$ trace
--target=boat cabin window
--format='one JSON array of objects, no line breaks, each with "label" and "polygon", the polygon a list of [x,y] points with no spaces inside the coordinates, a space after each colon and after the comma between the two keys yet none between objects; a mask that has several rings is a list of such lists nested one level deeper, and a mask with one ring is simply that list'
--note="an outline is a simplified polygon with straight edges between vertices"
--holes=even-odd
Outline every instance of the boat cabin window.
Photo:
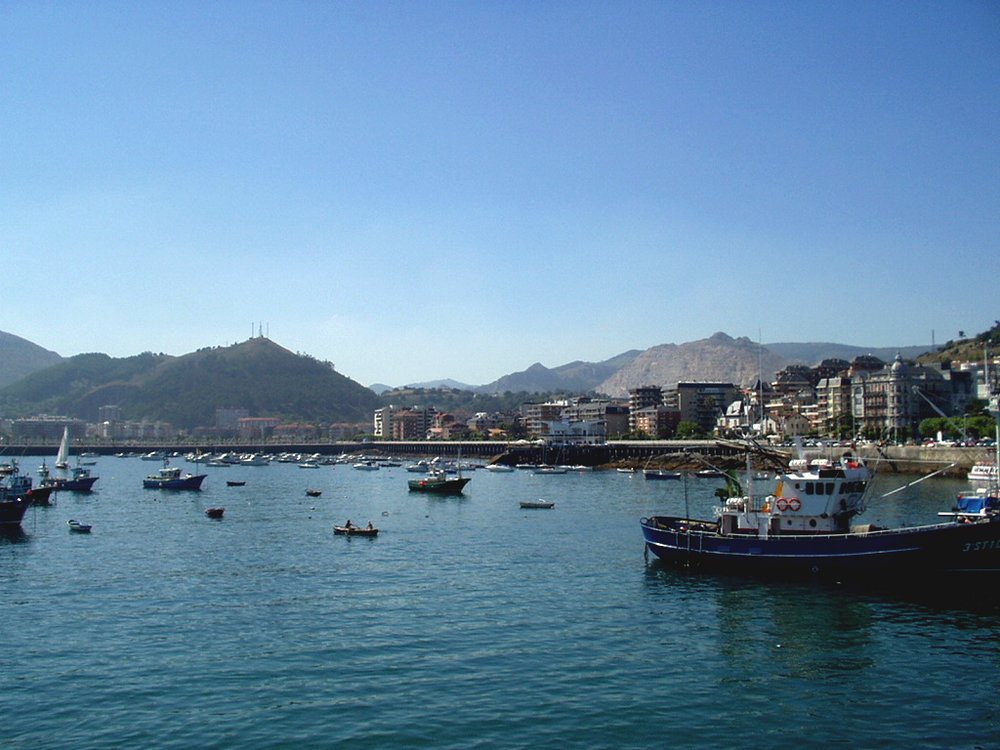
[{"label": "boat cabin window", "polygon": [[831,482],[806,482],[804,490],[806,495],[833,495],[835,490],[835,483]]}]

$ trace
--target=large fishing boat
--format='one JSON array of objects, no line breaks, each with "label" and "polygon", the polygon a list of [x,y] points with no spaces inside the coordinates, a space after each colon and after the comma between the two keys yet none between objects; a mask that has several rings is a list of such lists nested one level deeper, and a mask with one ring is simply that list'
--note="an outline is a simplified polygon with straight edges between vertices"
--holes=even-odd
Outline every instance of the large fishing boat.
[{"label": "large fishing boat", "polygon": [[100,478],[91,474],[90,470],[81,466],[77,466],[72,469],[72,475],[68,477],[52,476],[43,476],[41,487],[51,487],[55,490],[61,490],[77,492],[91,492],[95,483]]},{"label": "large fishing boat", "polygon": [[961,578],[963,582],[1000,576],[1000,519],[994,515],[956,515],[946,521],[927,525],[886,529],[867,524],[851,526],[851,521],[865,511],[865,496],[873,474],[861,461],[847,454],[839,462],[794,460],[777,478],[773,493],[759,498],[752,493],[726,499],[711,521],[677,516],[654,516],[640,520],[646,548],[665,562],[725,572],[758,574],[783,577],[870,581],[880,580],[895,583],[928,581],[932,578]]},{"label": "large fishing boat", "polygon": [[12,462],[10,471],[0,477],[0,528],[16,527],[20,524],[28,508],[33,504],[47,504],[51,489],[32,488],[32,481],[30,477],[20,473],[16,462]]}]

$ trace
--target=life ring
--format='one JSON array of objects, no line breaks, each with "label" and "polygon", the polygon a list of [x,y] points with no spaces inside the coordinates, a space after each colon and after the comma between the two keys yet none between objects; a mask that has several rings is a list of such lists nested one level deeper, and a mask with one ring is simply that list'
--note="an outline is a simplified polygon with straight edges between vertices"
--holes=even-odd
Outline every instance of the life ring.
[{"label": "life ring", "polygon": [[776,506],[779,511],[784,511],[788,509],[788,502],[784,497],[778,498],[776,502]]},{"label": "life ring", "polygon": [[795,512],[801,509],[801,501],[796,497],[792,497],[787,501],[787,505],[789,510]]}]

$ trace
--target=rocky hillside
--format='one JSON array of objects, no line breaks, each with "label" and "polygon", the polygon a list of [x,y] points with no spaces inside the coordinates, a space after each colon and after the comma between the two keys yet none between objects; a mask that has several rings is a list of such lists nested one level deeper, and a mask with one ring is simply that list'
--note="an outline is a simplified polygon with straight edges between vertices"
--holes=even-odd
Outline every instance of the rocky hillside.
[{"label": "rocky hillside", "polygon": [[503,376],[492,383],[476,388],[477,392],[492,394],[510,392],[549,393],[563,392],[570,393],[584,393],[593,391],[608,378],[628,365],[641,353],[637,350],[631,350],[599,363],[577,361],[551,369],[536,362],[526,370]]},{"label": "rocky hillside", "polygon": [[653,347],[640,354],[630,363],[612,375],[597,387],[597,391],[615,397],[626,397],[629,389],[646,385],[673,387],[680,381],[731,382],[737,385],[753,385],[761,374],[766,381],[773,380],[775,374],[788,364],[789,360],[774,353],[745,337],[734,339],[724,333],[717,333],[707,339],[681,344],[666,344]]}]

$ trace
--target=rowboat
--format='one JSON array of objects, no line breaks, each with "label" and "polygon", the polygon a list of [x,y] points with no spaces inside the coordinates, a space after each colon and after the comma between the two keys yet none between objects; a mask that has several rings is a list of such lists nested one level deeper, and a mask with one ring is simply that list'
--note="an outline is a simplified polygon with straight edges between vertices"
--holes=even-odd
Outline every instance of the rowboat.
[{"label": "rowboat", "polygon": [[351,525],[353,526],[334,526],[334,534],[339,535],[357,536],[372,537],[377,536],[379,529],[372,527],[358,527]]},{"label": "rowboat", "polygon": [[548,501],[540,499],[533,501],[520,501],[520,507],[523,509],[550,509],[554,507],[555,503],[552,501]]}]

